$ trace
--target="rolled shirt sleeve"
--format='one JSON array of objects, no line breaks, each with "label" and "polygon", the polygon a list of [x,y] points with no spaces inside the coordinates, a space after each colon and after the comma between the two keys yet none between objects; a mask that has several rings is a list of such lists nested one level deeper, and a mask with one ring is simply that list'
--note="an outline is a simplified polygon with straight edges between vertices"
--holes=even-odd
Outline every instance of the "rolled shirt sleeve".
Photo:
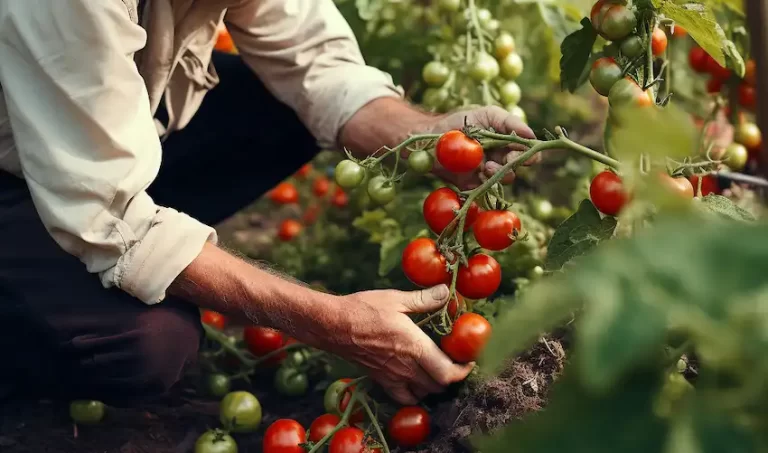
[{"label": "rolled shirt sleeve", "polygon": [[0,5],[0,78],[22,170],[37,210],[46,228],[61,247],[81,260],[89,271],[98,274],[105,287],[119,287],[149,305],[162,301],[170,284],[198,255],[206,241],[216,242],[216,233],[213,229],[182,213],[156,205],[145,190],[159,173],[161,146],[150,110],[146,87],[132,59],[135,52],[145,45],[146,35],[143,29],[131,21],[122,0],[3,0]]},{"label": "rolled shirt sleeve", "polygon": [[383,97],[403,97],[402,89],[395,86],[390,75],[366,65],[352,30],[332,0],[245,0],[228,9],[224,20],[240,54],[275,96],[295,110],[302,121],[323,147],[331,148],[338,146],[339,133],[348,120],[364,105],[375,99]]}]

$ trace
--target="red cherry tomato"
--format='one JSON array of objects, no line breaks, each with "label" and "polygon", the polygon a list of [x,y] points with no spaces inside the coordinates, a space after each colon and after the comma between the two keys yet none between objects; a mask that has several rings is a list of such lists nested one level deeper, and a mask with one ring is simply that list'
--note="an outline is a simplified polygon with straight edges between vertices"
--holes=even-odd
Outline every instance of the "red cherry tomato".
[{"label": "red cherry tomato", "polygon": [[331,203],[338,208],[342,208],[347,206],[349,202],[348,196],[342,189],[337,187],[332,198]]},{"label": "red cherry tomato", "polygon": [[308,207],[302,216],[302,220],[306,225],[310,225],[314,223],[317,219],[321,211],[319,206],[313,204]]},{"label": "red cherry tomato", "polygon": [[455,297],[451,299],[448,305],[447,312],[451,319],[456,319],[457,314],[465,309],[465,303],[464,299],[462,295],[457,293]]},{"label": "red cherry tomato", "polygon": [[279,419],[269,426],[265,432],[263,440],[263,453],[306,453],[305,449],[300,445],[306,442],[306,434],[305,430],[297,421],[289,419]]},{"label": "red cherry tomato", "polygon": [[[423,212],[425,220],[428,225],[433,232],[439,235],[453,220],[456,216],[456,212],[461,209],[462,205],[458,196],[454,191],[447,187],[443,187],[432,192],[425,200],[423,207]],[[470,207],[465,220],[465,232],[469,229],[477,217],[480,208],[474,202]]]},{"label": "red cherry tomato", "polygon": [[629,198],[625,190],[620,177],[614,173],[609,171],[603,171],[594,178],[590,186],[590,198],[597,209],[604,214],[614,216],[618,214],[627,202]]},{"label": "red cherry tomato", "polygon": [[477,241],[480,246],[486,249],[496,251],[504,250],[515,242],[522,229],[521,221],[517,215],[510,211],[498,211],[494,210],[480,213],[473,227],[474,234]]},{"label": "red cherry tomato", "polygon": [[684,177],[673,177],[665,173],[659,173],[660,182],[673,194],[686,198],[693,198],[695,193],[691,181]]},{"label": "red cherry tomato", "polygon": [[738,88],[738,92],[739,104],[745,108],[754,111],[756,104],[756,96],[754,87],[743,81]]},{"label": "red cherry tomato", "polygon": [[446,267],[446,258],[440,253],[434,240],[427,238],[418,238],[410,243],[404,250],[402,260],[402,267],[405,274],[408,279],[415,284],[422,287],[429,287],[450,282],[451,276]]},{"label": "red cherry tomato", "polygon": [[319,177],[313,181],[312,190],[314,194],[318,197],[323,197],[327,195],[330,189],[330,182],[327,178],[323,177]]},{"label": "red cherry tomato", "polygon": [[[717,178],[713,175],[706,175],[702,178],[701,187],[701,195],[706,196],[710,194],[718,194],[721,192]],[[699,176],[694,175],[689,178],[695,193],[698,189],[699,180]]]},{"label": "red cherry tomato", "polygon": [[333,414],[324,414],[314,420],[310,427],[309,436],[309,440],[316,443],[320,441],[338,425],[340,421],[340,416]]},{"label": "red cherry tomato", "polygon": [[682,38],[686,36],[688,34],[686,29],[678,25],[674,26],[673,36],[676,38]]},{"label": "red cherry tomato", "polygon": [[484,155],[483,147],[478,141],[465,135],[462,131],[456,130],[452,130],[442,135],[439,139],[436,146],[436,156],[439,163],[447,170],[454,173],[466,173],[476,169],[482,162]]},{"label": "red cherry tomato", "polygon": [[725,81],[721,79],[715,78],[713,77],[707,81],[706,89],[708,93],[715,94],[719,93],[721,91]]},{"label": "red cherry tomato", "polygon": [[653,30],[651,43],[653,55],[657,57],[664,53],[667,47],[668,43],[668,39],[666,33],[662,29],[657,27]]},{"label": "red cherry tomato", "polygon": [[226,318],[221,314],[217,312],[209,310],[203,310],[201,317],[201,321],[205,324],[209,325],[216,328],[220,330],[224,329],[226,322]]},{"label": "red cherry tomato", "polygon": [[296,173],[296,177],[301,179],[305,179],[310,174],[313,169],[312,165],[308,163],[308,164],[303,165]]},{"label": "red cherry tomato", "polygon": [[703,48],[696,46],[691,49],[689,55],[689,63],[692,69],[697,72],[702,73],[707,72],[709,56]]},{"label": "red cherry tomato", "polygon": [[[286,343],[286,337],[279,331],[274,329],[256,326],[245,327],[243,335],[245,341],[248,349],[254,356],[259,357],[266,355],[283,347]],[[284,359],[287,354],[283,353],[267,360],[267,364],[273,365],[278,363]]]},{"label": "red cherry tomato", "polygon": [[302,224],[296,220],[292,219],[285,219],[281,224],[278,231],[278,236],[280,240],[285,241],[289,241],[293,239],[300,234],[303,229]]},{"label": "red cherry tomato", "polygon": [[294,185],[288,182],[282,182],[270,191],[269,196],[270,200],[278,204],[290,204],[297,203],[299,199],[299,195],[298,191]]},{"label": "red cherry tomato", "polygon": [[483,254],[478,254],[469,258],[466,266],[463,265],[459,267],[457,278],[457,289],[461,294],[470,299],[481,299],[489,297],[497,291],[501,282],[501,268],[499,264],[493,257]]},{"label": "red cherry tomato", "polygon": [[398,410],[389,422],[389,434],[398,445],[405,447],[414,447],[424,442],[428,437],[430,433],[430,416],[423,408],[416,406],[408,406]]},{"label": "red cherry tomato", "polygon": [[329,444],[329,453],[380,453],[380,448],[372,449],[368,447],[365,438],[364,432],[358,428],[352,427],[346,427],[339,430],[332,438]]},{"label": "red cherry tomato", "polygon": [[731,74],[730,70],[720,65],[714,58],[707,54],[706,66],[707,66],[706,70],[714,77],[719,79],[726,80],[730,78]]},{"label": "red cherry tomato", "polygon": [[756,84],[756,64],[754,60],[750,59],[745,64],[745,70],[744,81],[750,85],[754,87]]},{"label": "red cherry tomato", "polygon": [[485,318],[478,314],[474,313],[465,313],[459,317],[453,325],[451,333],[441,338],[441,348],[450,358],[458,363],[466,363],[474,361],[479,357],[491,335],[492,329],[490,324]]}]

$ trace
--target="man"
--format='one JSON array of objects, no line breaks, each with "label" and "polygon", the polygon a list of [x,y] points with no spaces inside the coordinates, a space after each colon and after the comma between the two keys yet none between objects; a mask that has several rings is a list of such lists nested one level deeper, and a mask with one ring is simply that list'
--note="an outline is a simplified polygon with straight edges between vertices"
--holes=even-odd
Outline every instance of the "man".
[{"label": "man", "polygon": [[[280,329],[304,343],[339,354],[359,364],[398,401],[407,405],[466,377],[472,364],[453,364],[406,314],[435,311],[448,301],[446,286],[411,292],[371,291],[339,297],[319,293],[242,261],[217,247],[214,225],[233,214],[311,159],[319,147],[346,147],[361,156],[398,143],[412,133],[444,131],[462,126],[466,115],[471,123],[534,137],[529,128],[499,107],[440,117],[426,114],[408,105],[386,74],[365,65],[350,29],[330,0],[23,0],[0,1],[0,315],[0,344],[6,356],[0,380],[7,392],[30,390],[67,398],[88,397],[119,404],[164,393],[196,357],[201,334],[198,308],[217,310],[239,320]],[[242,56],[212,55],[217,26],[223,18]],[[501,150],[477,173],[453,181],[467,188],[498,169],[508,150]],[[160,120],[162,143],[153,116]]]}]

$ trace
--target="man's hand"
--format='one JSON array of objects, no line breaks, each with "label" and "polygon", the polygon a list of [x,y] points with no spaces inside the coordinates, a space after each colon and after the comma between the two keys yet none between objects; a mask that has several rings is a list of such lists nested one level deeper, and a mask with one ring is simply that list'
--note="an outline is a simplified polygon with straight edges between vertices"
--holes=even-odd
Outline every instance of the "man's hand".
[{"label": "man's hand", "polygon": [[440,349],[411,319],[407,314],[435,312],[448,302],[449,290],[444,284],[433,288],[420,291],[404,292],[393,290],[368,291],[345,296],[343,303],[347,313],[348,328],[345,337],[338,337],[340,343],[327,348],[340,355],[367,368],[371,377],[384,388],[391,397],[401,404],[412,405],[429,394],[442,392],[446,386],[465,379],[475,364],[455,364]]}]

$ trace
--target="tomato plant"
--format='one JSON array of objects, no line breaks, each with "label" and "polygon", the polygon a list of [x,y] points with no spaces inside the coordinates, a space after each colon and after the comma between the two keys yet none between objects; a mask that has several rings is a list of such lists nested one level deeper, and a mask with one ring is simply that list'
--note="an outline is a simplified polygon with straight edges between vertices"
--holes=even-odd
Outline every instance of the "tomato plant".
[{"label": "tomato plant", "polygon": [[484,152],[482,146],[478,141],[467,136],[462,131],[454,130],[446,133],[441,136],[436,145],[436,156],[439,163],[448,170],[455,173],[465,173],[476,169],[482,162],[484,156]]},{"label": "tomato plant", "polygon": [[389,423],[389,434],[397,444],[406,447],[414,447],[422,443],[429,437],[430,431],[430,417],[426,410],[417,406],[409,406],[399,409],[391,419]]},{"label": "tomato plant", "polygon": [[261,423],[262,417],[262,410],[261,405],[257,398],[249,392],[241,391],[236,391],[228,394],[223,398],[220,404],[220,420],[223,426],[230,431],[235,432],[251,432],[256,431]]},{"label": "tomato plant", "polygon": [[297,421],[290,419],[279,419],[270,425],[264,433],[263,445],[262,449],[263,453],[305,453],[305,448],[300,445],[306,443],[306,433],[304,428]]},{"label": "tomato plant", "polygon": [[492,329],[490,324],[485,318],[478,314],[474,313],[465,313],[460,316],[453,325],[451,333],[441,338],[441,348],[445,351],[447,355],[457,362],[462,363],[466,363],[474,361],[480,356],[486,344],[490,338]]}]

